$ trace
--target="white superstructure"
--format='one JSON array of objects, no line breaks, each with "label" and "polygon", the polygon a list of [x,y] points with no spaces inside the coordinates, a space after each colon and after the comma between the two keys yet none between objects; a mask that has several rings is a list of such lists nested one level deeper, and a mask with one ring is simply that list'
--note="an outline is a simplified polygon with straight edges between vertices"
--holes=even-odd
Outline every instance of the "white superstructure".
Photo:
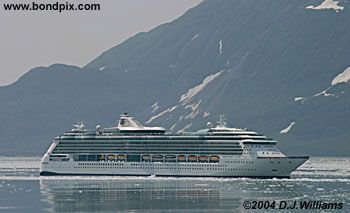
[{"label": "white superstructure", "polygon": [[104,128],[98,125],[95,131],[85,131],[83,123],[78,123],[75,128],[54,139],[53,143],[41,160],[40,175],[102,175],[169,176],[230,177],[290,177],[290,173],[306,161],[310,157],[288,157],[281,153],[276,146],[277,141],[255,132],[242,129],[226,127],[224,120],[221,118],[219,123],[215,127],[208,122],[208,128],[191,133],[169,134],[161,127],[145,127],[125,112],[121,117],[116,127]]}]

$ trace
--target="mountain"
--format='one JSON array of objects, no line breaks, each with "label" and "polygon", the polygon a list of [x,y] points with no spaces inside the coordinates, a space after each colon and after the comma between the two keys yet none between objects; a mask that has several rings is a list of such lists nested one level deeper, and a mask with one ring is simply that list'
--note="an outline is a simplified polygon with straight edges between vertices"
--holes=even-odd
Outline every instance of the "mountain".
[{"label": "mountain", "polygon": [[228,125],[252,129],[277,139],[282,150],[294,154],[349,156],[350,130],[350,59],[350,3],[346,1],[335,2],[331,0],[322,1],[258,0],[208,0],[201,3],[170,23],[164,24],[148,32],[140,33],[105,52],[82,68],[60,64],[32,69],[12,85],[0,87],[0,120],[3,124],[0,130],[0,155],[41,155],[48,147],[52,138],[69,129],[70,125],[78,121],[84,121],[91,130],[97,125],[108,126],[114,125],[121,113],[127,111],[149,126],[162,125],[174,132],[183,131],[190,131],[206,127],[206,123],[218,120],[219,114],[225,113]]}]

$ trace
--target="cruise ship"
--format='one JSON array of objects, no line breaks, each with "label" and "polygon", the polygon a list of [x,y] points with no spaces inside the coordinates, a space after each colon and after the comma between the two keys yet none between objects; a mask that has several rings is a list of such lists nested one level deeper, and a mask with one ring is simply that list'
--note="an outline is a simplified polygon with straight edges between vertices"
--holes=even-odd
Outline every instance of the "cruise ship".
[{"label": "cruise ship", "polygon": [[220,120],[215,126],[209,122],[207,128],[194,132],[186,132],[174,134],[168,132],[162,127],[147,127],[143,125],[127,113],[123,113],[120,118],[116,127],[106,128],[97,125],[96,130],[90,131],[85,129],[82,123],[75,124],[73,129],[54,139],[52,144],[42,158],[40,169],[40,176],[59,175],[105,175],[128,176],[162,176],[185,177],[240,177],[263,178],[289,178],[292,172],[310,158],[306,156],[286,156],[276,147],[277,141],[256,132],[243,129],[226,127],[226,123],[221,115]]}]

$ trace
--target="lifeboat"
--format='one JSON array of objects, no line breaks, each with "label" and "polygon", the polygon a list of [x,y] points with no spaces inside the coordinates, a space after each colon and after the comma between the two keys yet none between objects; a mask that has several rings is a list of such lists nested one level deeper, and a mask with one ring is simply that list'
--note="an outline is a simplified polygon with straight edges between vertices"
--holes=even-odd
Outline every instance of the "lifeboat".
[{"label": "lifeboat", "polygon": [[99,155],[99,161],[105,161],[105,155]]},{"label": "lifeboat", "polygon": [[188,156],[188,162],[197,162],[197,156],[193,155],[189,155],[191,156]]},{"label": "lifeboat", "polygon": [[208,156],[199,156],[199,162],[208,162]]},{"label": "lifeboat", "polygon": [[111,154],[110,154],[108,155],[107,156],[107,160],[110,161],[115,161],[115,155]]},{"label": "lifeboat", "polygon": [[125,155],[121,154],[122,155],[117,155],[117,160],[120,161],[125,161],[126,157]]},{"label": "lifeboat", "polygon": [[179,155],[177,158],[178,162],[186,162],[186,156],[184,155]]},{"label": "lifeboat", "polygon": [[210,157],[210,162],[219,162],[220,158],[219,156],[215,155],[214,155]]},{"label": "lifeboat", "polygon": [[152,161],[155,162],[163,162],[163,156],[161,155],[153,155],[152,157]]},{"label": "lifeboat", "polygon": [[168,162],[176,162],[176,156],[174,155],[166,155],[165,157],[165,161]]},{"label": "lifeboat", "polygon": [[151,160],[151,156],[149,155],[143,155],[142,158],[143,161],[150,161]]}]

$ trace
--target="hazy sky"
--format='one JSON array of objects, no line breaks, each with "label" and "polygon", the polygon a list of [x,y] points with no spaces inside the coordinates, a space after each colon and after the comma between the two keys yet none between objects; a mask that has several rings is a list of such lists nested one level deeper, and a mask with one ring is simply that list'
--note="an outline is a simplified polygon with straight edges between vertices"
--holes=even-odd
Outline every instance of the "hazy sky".
[{"label": "hazy sky", "polygon": [[[129,37],[141,31],[147,31],[160,24],[169,22],[183,14],[188,9],[198,4],[202,0],[93,0],[87,1],[67,0],[0,0],[0,85],[6,85],[15,81],[24,73],[37,66],[47,66],[54,63],[62,63],[82,66],[86,64],[104,51],[120,43]],[[57,2],[63,3],[67,2],[74,3],[100,3],[101,7],[101,11],[68,11],[60,13],[54,11],[46,12],[31,11],[27,12],[21,11],[5,11],[3,7],[3,3],[30,3],[33,1],[40,3]]]}]

